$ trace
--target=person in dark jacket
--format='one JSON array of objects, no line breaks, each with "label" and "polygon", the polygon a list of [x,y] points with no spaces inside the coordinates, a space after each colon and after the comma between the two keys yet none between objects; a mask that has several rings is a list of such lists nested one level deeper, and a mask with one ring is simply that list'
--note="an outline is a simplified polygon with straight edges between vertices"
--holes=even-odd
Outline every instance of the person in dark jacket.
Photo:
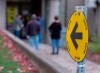
[{"label": "person in dark jacket", "polygon": [[40,26],[39,22],[36,20],[36,16],[37,15],[33,14],[31,20],[28,22],[27,27],[27,37],[29,40],[30,45],[31,45],[33,48],[35,44],[37,50],[39,50],[38,44],[39,46],[39,38]]},{"label": "person in dark jacket", "polygon": [[51,34],[52,44],[52,54],[58,54],[59,53],[60,45],[60,37],[61,27],[61,23],[59,21],[58,16],[55,16],[54,19],[55,21],[49,26],[49,30]]}]

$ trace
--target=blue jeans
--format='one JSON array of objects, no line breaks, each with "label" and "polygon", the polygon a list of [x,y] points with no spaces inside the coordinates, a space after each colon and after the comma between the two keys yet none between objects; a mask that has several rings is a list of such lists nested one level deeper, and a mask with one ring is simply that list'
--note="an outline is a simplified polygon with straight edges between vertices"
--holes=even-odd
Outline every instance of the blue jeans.
[{"label": "blue jeans", "polygon": [[39,43],[43,42],[42,41],[42,31],[40,31],[39,36]]},{"label": "blue jeans", "polygon": [[20,38],[20,30],[14,30],[14,35],[19,38]]},{"label": "blue jeans", "polygon": [[34,36],[30,36],[29,39],[29,43],[33,48],[35,46],[37,50],[39,50],[39,46],[38,48],[39,43],[39,39],[38,35]]},{"label": "blue jeans", "polygon": [[60,45],[60,39],[52,39],[52,53],[54,54],[58,54],[59,53]]}]

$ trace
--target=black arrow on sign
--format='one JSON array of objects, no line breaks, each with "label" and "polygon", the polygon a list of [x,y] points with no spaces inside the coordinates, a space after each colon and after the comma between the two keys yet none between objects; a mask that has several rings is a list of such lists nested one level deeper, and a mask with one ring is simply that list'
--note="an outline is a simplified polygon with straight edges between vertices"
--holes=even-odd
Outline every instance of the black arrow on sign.
[{"label": "black arrow on sign", "polygon": [[82,33],[78,32],[76,32],[76,31],[78,27],[77,21],[75,25],[75,26],[71,34],[71,38],[74,45],[77,51],[78,45],[75,39],[82,39]]}]

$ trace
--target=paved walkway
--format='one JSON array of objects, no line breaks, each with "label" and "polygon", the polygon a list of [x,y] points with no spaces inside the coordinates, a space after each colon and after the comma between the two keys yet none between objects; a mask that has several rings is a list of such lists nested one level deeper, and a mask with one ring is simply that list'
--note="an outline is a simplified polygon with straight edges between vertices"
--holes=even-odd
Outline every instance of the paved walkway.
[{"label": "paved walkway", "polygon": [[[72,73],[76,73],[77,69],[77,63],[71,58],[66,49],[61,48],[60,51],[61,52],[57,55],[53,55],[51,54],[52,50],[52,47],[49,45],[44,44],[40,44],[39,46],[40,50],[39,52],[41,56],[42,55],[46,56],[54,62],[55,62],[66,69]],[[88,60],[86,60],[86,64],[85,67],[86,65],[85,69],[85,73],[100,73],[100,64],[97,64]]]},{"label": "paved walkway", "polygon": [[[49,45],[44,44],[40,44],[39,46],[40,50],[40,55],[42,55],[46,56],[53,61],[60,65],[66,69],[70,71],[70,73],[76,73],[76,71],[77,63],[71,59],[71,58],[68,53],[65,49],[60,49],[60,53],[57,55],[53,55],[51,54],[52,50],[51,46]],[[100,64],[97,64],[92,62],[88,60],[86,60],[86,68],[84,69],[86,69],[85,73],[100,73]],[[23,40],[26,42],[28,41]],[[9,33],[8,32],[8,34],[9,34]]]},{"label": "paved walkway", "polygon": [[[72,60],[68,53],[65,49],[60,49],[60,53],[57,55],[53,55],[51,54],[52,50],[51,46],[43,44],[40,44],[39,48],[40,46],[40,54],[43,55],[47,56],[49,58],[53,61],[60,65],[68,70],[72,73],[76,73],[76,70],[77,64],[74,60],[73,62],[73,58]],[[88,60],[86,60],[86,65],[85,69],[86,69],[85,73],[100,73],[100,65],[97,64]]]}]

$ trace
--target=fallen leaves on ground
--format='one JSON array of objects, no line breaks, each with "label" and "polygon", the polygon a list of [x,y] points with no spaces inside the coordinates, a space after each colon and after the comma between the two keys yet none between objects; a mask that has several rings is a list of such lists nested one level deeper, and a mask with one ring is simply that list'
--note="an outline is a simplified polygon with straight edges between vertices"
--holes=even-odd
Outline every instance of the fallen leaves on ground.
[{"label": "fallen leaves on ground", "polygon": [[[22,53],[20,50],[12,40],[8,37],[7,36],[5,33],[0,30],[0,36],[2,39],[1,41],[0,39],[0,43],[4,43],[2,44],[4,45],[0,46],[1,49],[6,49],[4,48],[8,49],[8,53],[12,55],[10,56],[13,58],[9,58],[13,60],[11,61],[17,62],[19,66],[17,69],[18,73],[26,73],[24,72],[31,73],[38,73],[38,72],[37,68],[34,67],[31,61],[32,60],[30,60],[23,54]],[[5,68],[1,66],[0,66],[0,72]],[[12,71],[11,71],[13,68],[8,68],[11,70],[9,71],[8,72],[8,73],[12,73]],[[8,56],[4,56],[4,58],[8,58]]]}]

